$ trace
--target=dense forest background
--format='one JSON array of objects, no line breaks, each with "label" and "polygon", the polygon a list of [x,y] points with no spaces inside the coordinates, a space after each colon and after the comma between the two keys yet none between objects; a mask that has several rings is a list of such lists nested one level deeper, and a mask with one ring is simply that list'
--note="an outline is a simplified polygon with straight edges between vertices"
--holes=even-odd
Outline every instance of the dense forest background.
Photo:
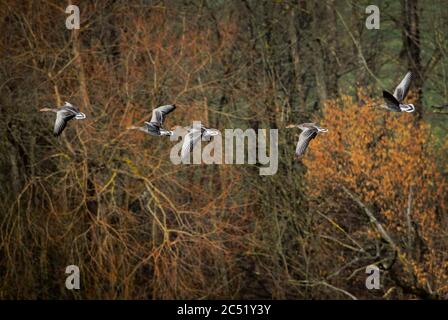
[{"label": "dense forest background", "polygon": [[[65,26],[67,1],[0,1],[0,299],[39,299],[132,299],[225,298],[324,299],[446,299],[448,294],[447,135],[448,91],[448,7],[443,0],[310,1],[254,0],[79,1],[81,30],[68,30]],[[260,176],[258,165],[173,165],[168,158],[172,141],[125,130],[130,124],[141,123],[149,117],[153,106],[175,102],[177,108],[167,120],[167,126],[191,124],[194,119],[214,128],[279,128],[279,170],[274,176]],[[417,112],[397,114],[379,109],[382,89],[393,90],[408,69],[415,75],[408,100],[415,103]],[[54,116],[37,112],[42,107],[61,106],[64,100],[78,105],[88,118],[70,124],[59,139],[52,136]],[[293,158],[299,130],[284,128],[291,123],[316,121],[330,131],[313,140],[303,161]],[[65,289],[66,265],[79,265],[81,273],[81,290]],[[381,267],[381,289],[366,290],[366,266],[372,264]],[[380,30],[366,29],[366,6],[373,4],[380,8]]]}]

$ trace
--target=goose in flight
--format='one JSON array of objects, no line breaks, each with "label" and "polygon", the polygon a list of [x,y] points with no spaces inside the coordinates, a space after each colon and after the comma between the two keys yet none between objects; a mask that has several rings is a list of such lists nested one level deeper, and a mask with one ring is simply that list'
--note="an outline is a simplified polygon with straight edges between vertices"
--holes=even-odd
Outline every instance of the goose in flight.
[{"label": "goose in flight", "polygon": [[52,112],[56,113],[56,118],[54,128],[54,136],[59,136],[67,125],[68,121],[73,119],[80,120],[87,118],[85,114],[79,111],[77,107],[66,101],[63,106],[59,108],[43,108],[39,110],[42,112]]},{"label": "goose in flight", "polygon": [[181,152],[181,159],[183,160],[188,158],[195,145],[203,138],[207,141],[210,141],[211,137],[219,134],[219,131],[217,129],[207,128],[202,125],[199,127],[190,126],[188,130],[186,135],[184,136],[183,141]]},{"label": "goose in flight", "polygon": [[320,132],[327,132],[328,130],[320,127],[314,123],[302,123],[304,124],[286,126],[288,127],[287,128],[297,127],[302,130],[297,144],[295,154],[297,158],[301,158],[304,154],[311,140],[315,138]]},{"label": "goose in flight", "polygon": [[148,134],[155,136],[170,136],[174,133],[168,130],[164,130],[162,126],[166,116],[167,115],[176,109],[176,107],[173,103],[169,105],[166,105],[158,107],[152,111],[152,116],[149,122],[144,122],[144,126],[140,127],[136,126],[131,126],[127,129],[132,130],[139,130]]},{"label": "goose in flight", "polygon": [[403,103],[403,99],[404,100],[408,93],[411,82],[413,76],[411,72],[408,72],[396,88],[393,94],[392,94],[385,90],[383,90],[383,97],[386,103],[385,105],[382,105],[382,107],[390,111],[399,112],[412,112],[416,110],[413,104],[407,104]]}]

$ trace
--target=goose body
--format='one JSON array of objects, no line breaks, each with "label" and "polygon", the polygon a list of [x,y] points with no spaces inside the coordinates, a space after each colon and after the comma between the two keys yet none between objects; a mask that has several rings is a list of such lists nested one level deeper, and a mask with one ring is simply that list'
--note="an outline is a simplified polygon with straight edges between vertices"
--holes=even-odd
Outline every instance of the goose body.
[{"label": "goose body", "polygon": [[77,107],[66,101],[63,106],[59,108],[43,108],[39,110],[42,112],[52,112],[56,113],[56,118],[54,126],[54,131],[53,129],[54,136],[59,136],[65,128],[68,122],[73,119],[77,120],[81,120],[86,118],[85,114],[79,111]]},{"label": "goose body", "polygon": [[301,134],[299,135],[299,139],[297,143],[295,154],[297,158],[301,158],[305,153],[309,145],[310,141],[316,137],[320,132],[327,132],[328,130],[320,127],[314,123],[304,123],[293,127],[297,127],[302,130]]},{"label": "goose body", "polygon": [[217,129],[207,128],[201,124],[201,127],[190,127],[187,132],[187,133],[184,137],[181,152],[181,159],[185,159],[188,158],[195,145],[203,138],[208,141],[210,141],[211,137],[219,134],[219,131]]},{"label": "goose body", "polygon": [[165,119],[166,115],[170,113],[175,110],[176,106],[173,104],[161,106],[157,108],[152,111],[152,115],[149,121],[146,121],[142,127],[131,126],[127,129],[132,129],[139,130],[153,136],[169,136],[173,134],[173,132],[163,128],[163,123]]},{"label": "goose body", "polygon": [[413,77],[411,72],[408,72],[397,87],[395,89],[393,94],[392,94],[385,90],[383,90],[383,97],[386,103],[387,104],[380,106],[390,111],[397,112],[412,112],[416,110],[413,104],[407,104],[403,102],[409,91],[410,86],[412,78]]}]

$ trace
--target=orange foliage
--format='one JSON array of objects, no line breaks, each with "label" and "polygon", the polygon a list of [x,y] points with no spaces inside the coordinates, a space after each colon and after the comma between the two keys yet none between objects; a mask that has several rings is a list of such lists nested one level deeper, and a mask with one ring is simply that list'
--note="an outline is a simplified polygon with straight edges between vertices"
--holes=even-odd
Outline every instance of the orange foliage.
[{"label": "orange foliage", "polygon": [[[424,243],[422,251],[418,253],[416,248],[405,250],[407,260],[413,269],[413,274],[419,285],[426,288],[427,284],[440,294],[448,292],[448,278],[447,257],[448,241],[446,235],[446,206],[447,182],[437,164],[437,159],[443,159],[443,151],[434,147],[432,134],[427,123],[416,122],[412,113],[397,113],[389,112],[376,107],[383,102],[362,97],[366,104],[361,106],[350,97],[345,96],[341,100],[328,102],[325,106],[320,124],[329,129],[328,133],[320,135],[311,144],[308,155],[303,160],[308,169],[306,176],[311,194],[325,202],[332,202],[332,214],[339,209],[340,219],[355,215],[346,204],[350,201],[342,190],[343,186],[355,193],[366,205],[374,209],[375,216],[387,229],[399,246],[404,246],[409,232],[409,224],[407,218],[408,204],[411,199],[410,217],[413,225],[417,226],[417,235]],[[364,226],[359,226],[358,231],[368,237],[379,236]],[[345,200],[345,205],[339,204]]]}]

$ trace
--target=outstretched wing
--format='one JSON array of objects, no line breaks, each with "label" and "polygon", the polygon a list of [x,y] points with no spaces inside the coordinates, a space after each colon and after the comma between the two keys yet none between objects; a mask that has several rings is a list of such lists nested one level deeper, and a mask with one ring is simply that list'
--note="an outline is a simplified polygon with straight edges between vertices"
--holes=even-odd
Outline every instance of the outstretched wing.
[{"label": "outstretched wing", "polygon": [[66,110],[67,112],[76,113],[74,114],[80,113],[79,108],[72,104],[66,101],[64,105],[60,108]]},{"label": "outstretched wing", "polygon": [[310,128],[301,132],[298,143],[297,144],[296,151],[295,153],[297,157],[302,157],[304,154],[308,146],[310,141],[316,137],[318,131],[317,128]]},{"label": "outstretched wing", "polygon": [[394,111],[396,111],[400,112],[401,110],[399,106],[399,103],[395,97],[387,91],[383,90],[383,97],[385,101],[388,108]]},{"label": "outstretched wing", "polygon": [[409,90],[412,78],[413,77],[411,72],[409,71],[405,76],[400,83],[396,88],[393,95],[398,101],[398,102],[402,102],[407,95]]},{"label": "outstretched wing", "polygon": [[65,110],[61,110],[56,113],[56,118],[54,128],[54,134],[55,136],[59,136],[62,132],[66,126],[67,122],[72,119],[76,116],[76,115],[77,114],[70,111]]},{"label": "outstretched wing", "polygon": [[173,104],[171,105],[167,105],[161,106],[153,110],[151,120],[150,118],[150,122],[156,122],[160,127],[163,123],[165,116],[175,110],[176,106]]},{"label": "outstretched wing", "polygon": [[190,153],[193,149],[195,144],[199,141],[200,141],[202,135],[201,130],[193,129],[192,129],[185,135],[184,140],[181,151],[181,159],[185,159],[188,158]]}]

